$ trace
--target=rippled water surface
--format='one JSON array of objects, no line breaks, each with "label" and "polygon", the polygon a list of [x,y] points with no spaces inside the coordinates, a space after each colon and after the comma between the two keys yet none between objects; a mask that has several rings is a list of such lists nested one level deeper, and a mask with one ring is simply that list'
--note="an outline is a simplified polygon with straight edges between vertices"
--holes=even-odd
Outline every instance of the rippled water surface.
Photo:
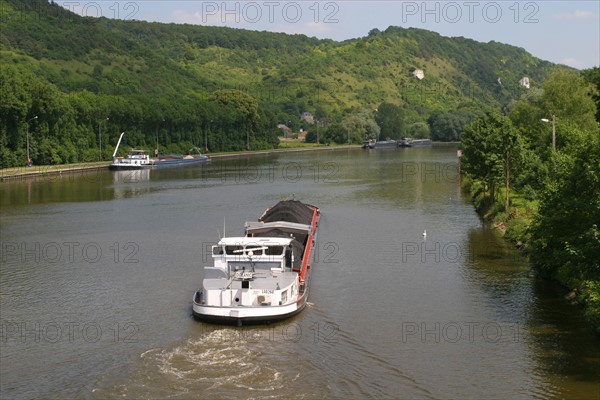
[{"label": "rippled water surface", "polygon": [[[523,257],[484,226],[457,186],[455,148],[325,151],[213,161],[212,165],[136,172],[98,172],[1,183],[0,356],[0,398],[68,397],[107,398],[250,398],[279,399],[348,398],[494,398],[600,398],[600,341],[583,322],[580,309],[566,303],[560,290],[535,278]],[[265,208],[288,196],[320,206],[322,213],[308,308],[296,317],[278,324],[239,328],[202,324],[191,317],[191,297],[201,281],[201,267],[209,264],[209,247],[223,234],[241,234],[245,220],[255,220]]]}]

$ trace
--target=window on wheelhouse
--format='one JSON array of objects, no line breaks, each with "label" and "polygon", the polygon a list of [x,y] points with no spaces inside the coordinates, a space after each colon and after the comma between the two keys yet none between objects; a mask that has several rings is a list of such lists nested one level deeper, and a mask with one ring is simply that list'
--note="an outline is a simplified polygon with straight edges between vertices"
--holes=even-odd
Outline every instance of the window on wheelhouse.
[{"label": "window on wheelhouse", "polygon": [[284,247],[282,246],[270,246],[265,250],[265,254],[269,256],[280,256],[282,255],[284,251]]},{"label": "window on wheelhouse", "polygon": [[225,253],[228,255],[242,255],[243,253],[244,246],[240,245],[229,245],[225,246]]},{"label": "window on wheelhouse", "polygon": [[272,261],[263,262],[237,261],[231,261],[228,263],[229,273],[233,275],[236,271],[259,272],[269,272],[274,269],[278,269],[281,268],[281,262],[270,262]]}]

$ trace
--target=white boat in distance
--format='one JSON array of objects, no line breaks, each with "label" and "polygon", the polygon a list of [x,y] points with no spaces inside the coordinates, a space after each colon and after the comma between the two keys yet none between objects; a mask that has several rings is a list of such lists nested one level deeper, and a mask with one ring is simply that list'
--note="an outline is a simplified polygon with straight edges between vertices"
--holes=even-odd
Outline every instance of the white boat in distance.
[{"label": "white boat in distance", "polygon": [[113,157],[113,161],[110,166],[110,169],[117,170],[137,170],[147,168],[152,168],[154,165],[154,160],[152,160],[147,152],[144,150],[131,149],[126,157]]},{"label": "white boat in distance", "polygon": [[266,323],[287,318],[301,311],[307,303],[311,265],[320,215],[320,211],[317,207],[293,200],[283,200],[264,212],[257,222],[245,222],[246,235],[242,237],[224,237],[212,249],[213,266],[204,267],[204,277],[201,288],[193,295],[193,314],[197,319],[207,322],[241,325],[256,323]]},{"label": "white boat in distance", "polygon": [[161,168],[186,165],[204,163],[211,160],[208,156],[200,154],[200,152],[197,148],[198,155],[168,155],[160,156],[157,158],[150,158],[149,154],[144,150],[133,149],[129,151],[128,155],[124,157],[117,157],[116,155],[122,139],[124,132],[123,132],[120,137],[114,152],[113,155],[113,160],[109,168],[112,170],[137,170],[149,168]]}]

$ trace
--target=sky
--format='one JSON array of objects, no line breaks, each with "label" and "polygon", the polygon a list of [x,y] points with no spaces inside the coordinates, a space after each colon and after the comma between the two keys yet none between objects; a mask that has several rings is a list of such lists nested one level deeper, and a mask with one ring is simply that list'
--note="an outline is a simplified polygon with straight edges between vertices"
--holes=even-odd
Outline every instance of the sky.
[{"label": "sky", "polygon": [[539,58],[581,69],[589,68],[600,65],[600,1],[559,1],[555,0],[535,1],[489,1],[485,0],[447,1],[406,1],[394,0],[380,1],[352,0],[330,1],[302,0],[289,1],[285,0],[244,1],[156,0],[120,1],[112,0],[71,0],[55,2],[79,14],[93,17],[100,16],[125,20],[131,19],[167,23],[182,23],[212,26],[225,26],[244,29],[301,34],[340,41],[365,36],[373,29],[385,30],[388,26],[413,27],[434,31],[446,36],[461,36],[483,42],[495,41],[521,47]]}]

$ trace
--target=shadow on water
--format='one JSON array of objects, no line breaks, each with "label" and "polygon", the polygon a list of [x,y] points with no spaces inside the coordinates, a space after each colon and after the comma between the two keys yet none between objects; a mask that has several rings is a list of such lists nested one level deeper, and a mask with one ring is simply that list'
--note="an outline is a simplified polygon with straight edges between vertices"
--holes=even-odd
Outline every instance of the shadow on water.
[{"label": "shadow on water", "polygon": [[538,278],[533,280],[533,292],[536,300],[532,306],[527,328],[536,357],[540,360],[540,369],[553,376],[560,377],[568,376],[579,381],[594,383],[600,388],[600,354],[599,337],[592,332],[589,326],[582,317],[582,310],[579,306],[570,304],[564,297],[565,290],[553,282]]},{"label": "shadow on water", "polygon": [[564,298],[566,291],[554,282],[536,276],[531,266],[522,253],[499,237],[497,233],[489,229],[480,229],[469,232],[469,246],[472,250],[471,261],[467,266],[468,281],[488,294],[492,301],[488,301],[487,306],[496,310],[496,314],[503,320],[519,325],[519,336],[530,351],[535,362],[532,374],[541,377],[547,382],[543,391],[544,395],[553,398],[569,398],[580,399],[589,398],[590,394],[596,392],[600,398],[600,354],[599,337],[593,333],[590,327],[584,320],[582,308],[571,304]]}]

